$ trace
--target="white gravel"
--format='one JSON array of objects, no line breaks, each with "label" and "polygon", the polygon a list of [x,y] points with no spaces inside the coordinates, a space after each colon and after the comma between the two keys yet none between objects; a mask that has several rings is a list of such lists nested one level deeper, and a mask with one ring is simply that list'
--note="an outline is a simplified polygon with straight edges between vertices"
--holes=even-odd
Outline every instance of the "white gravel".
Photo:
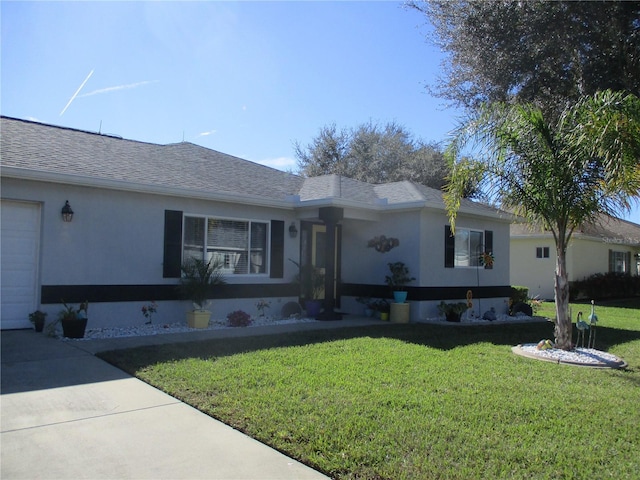
[{"label": "white gravel", "polygon": [[74,340],[81,341],[99,339],[157,335],[198,331],[202,331],[235,328],[250,328],[258,326],[280,325],[302,323],[317,322],[317,320],[310,318],[300,318],[278,319],[267,316],[252,319],[252,324],[247,327],[231,327],[226,320],[218,319],[212,319],[207,329],[196,329],[188,327],[185,323],[159,324],[145,324],[133,326],[102,328],[86,329],[84,338]]},{"label": "white gravel", "polygon": [[618,357],[607,352],[589,348],[575,348],[572,352],[554,348],[543,350],[537,349],[537,344],[532,343],[530,344],[523,344],[515,347],[527,356],[534,357],[559,363],[582,365],[586,366],[603,367],[622,366],[626,363]]}]

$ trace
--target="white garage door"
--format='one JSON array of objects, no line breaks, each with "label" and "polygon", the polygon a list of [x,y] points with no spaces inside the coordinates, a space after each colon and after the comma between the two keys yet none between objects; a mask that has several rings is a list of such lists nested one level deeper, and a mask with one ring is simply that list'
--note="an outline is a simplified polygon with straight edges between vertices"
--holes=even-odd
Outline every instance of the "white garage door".
[{"label": "white garage door", "polygon": [[37,301],[38,268],[40,229],[40,204],[16,202],[2,200],[1,205],[1,247],[1,286],[0,291],[1,297],[0,328],[7,329],[27,328],[31,326],[27,315],[38,308]]}]

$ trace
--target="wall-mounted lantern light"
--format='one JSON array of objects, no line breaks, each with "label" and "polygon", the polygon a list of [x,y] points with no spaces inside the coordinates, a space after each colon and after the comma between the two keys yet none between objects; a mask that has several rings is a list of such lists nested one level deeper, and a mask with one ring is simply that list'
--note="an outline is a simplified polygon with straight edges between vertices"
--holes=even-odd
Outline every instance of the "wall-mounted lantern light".
[{"label": "wall-mounted lantern light", "polygon": [[298,231],[294,222],[293,221],[289,227],[289,233],[291,238],[296,238],[298,233]]},{"label": "wall-mounted lantern light", "polygon": [[67,200],[61,211],[63,221],[66,222],[71,222],[73,217],[74,213],[68,201],[69,200]]}]

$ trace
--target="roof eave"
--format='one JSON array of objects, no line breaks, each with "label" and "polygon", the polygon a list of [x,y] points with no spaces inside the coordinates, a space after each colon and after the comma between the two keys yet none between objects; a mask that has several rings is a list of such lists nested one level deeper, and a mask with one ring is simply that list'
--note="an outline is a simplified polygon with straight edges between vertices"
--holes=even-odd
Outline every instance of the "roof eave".
[{"label": "roof eave", "polygon": [[52,172],[45,172],[13,167],[1,166],[2,177],[70,185],[103,188],[113,190],[188,198],[233,203],[242,203],[248,205],[278,208],[283,209],[294,209],[295,201],[290,196],[279,200],[244,194],[240,195],[228,192],[215,192],[157,185],[149,185],[117,180],[96,178],[79,175],[63,174]]}]

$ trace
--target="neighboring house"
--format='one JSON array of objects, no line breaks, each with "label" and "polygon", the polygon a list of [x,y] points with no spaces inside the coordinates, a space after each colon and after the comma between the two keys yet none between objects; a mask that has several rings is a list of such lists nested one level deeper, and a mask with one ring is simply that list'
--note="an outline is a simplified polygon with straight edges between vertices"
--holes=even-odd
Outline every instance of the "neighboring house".
[{"label": "neighboring house", "polygon": [[[566,255],[566,261],[569,281],[581,280],[597,273],[617,272],[638,275],[640,264],[640,225],[605,215],[600,215],[597,223],[584,226],[573,233]],[[511,284],[529,287],[530,296],[538,296],[543,299],[554,299],[554,280],[556,261],[555,243],[551,232],[523,224],[513,223],[511,227],[511,252],[510,256]]]},{"label": "neighboring house", "polygon": [[[212,301],[213,318],[224,318],[230,311],[242,309],[255,316],[258,299],[271,301],[270,315],[278,315],[285,303],[298,300],[299,288],[292,283],[298,272],[295,261],[324,268],[335,288],[325,298],[327,309],[360,315],[364,308],[355,301],[358,296],[391,297],[384,281],[388,262],[405,261],[416,279],[409,287],[412,321],[438,316],[437,305],[441,300],[463,300],[470,288],[483,312],[492,306],[503,313],[509,293],[509,217],[480,204],[464,200],[458,216],[456,236],[452,238],[440,192],[408,181],[375,185],[333,175],[306,179],[189,143],[157,145],[2,116],[1,123],[2,271],[2,329],[28,327],[27,313],[40,307],[54,317],[64,301],[73,304],[89,300],[89,324],[91,328],[144,323],[141,306],[153,300],[159,304],[154,323],[180,322],[190,305],[180,299],[177,287],[182,259],[191,256],[224,260],[227,283]],[[399,246],[384,254],[366,246],[371,239],[382,235],[399,239]],[[496,259],[493,268],[478,268],[478,252],[492,251]],[[74,213],[71,222],[63,221],[61,212],[67,200]]]}]

